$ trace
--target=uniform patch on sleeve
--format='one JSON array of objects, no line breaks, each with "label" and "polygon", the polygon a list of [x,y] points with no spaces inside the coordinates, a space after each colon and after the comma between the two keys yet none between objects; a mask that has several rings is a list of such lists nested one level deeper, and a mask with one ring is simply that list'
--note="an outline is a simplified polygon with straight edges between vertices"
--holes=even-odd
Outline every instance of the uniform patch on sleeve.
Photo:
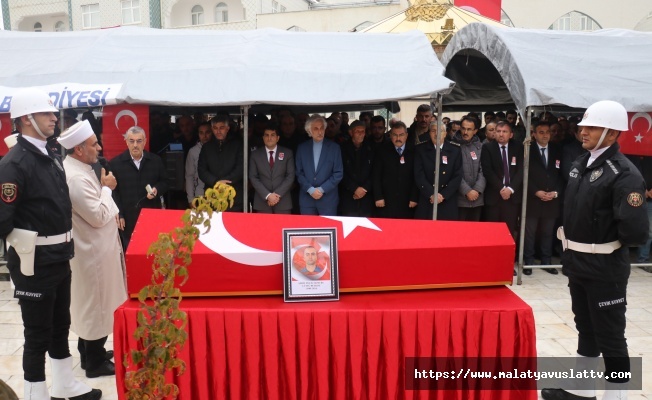
[{"label": "uniform patch on sleeve", "polygon": [[628,195],[627,200],[628,204],[633,207],[638,207],[642,205],[644,201],[643,197],[640,193],[636,192],[633,192]]},{"label": "uniform patch on sleeve", "polygon": [[11,203],[16,200],[17,194],[17,188],[16,184],[12,183],[3,183],[2,186],[2,191],[0,195],[0,198],[6,203]]}]

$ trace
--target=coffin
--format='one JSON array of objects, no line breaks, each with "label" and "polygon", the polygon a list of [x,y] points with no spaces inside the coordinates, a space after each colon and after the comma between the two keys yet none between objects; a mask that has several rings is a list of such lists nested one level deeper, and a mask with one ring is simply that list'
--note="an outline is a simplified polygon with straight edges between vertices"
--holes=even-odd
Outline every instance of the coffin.
[{"label": "coffin", "polygon": [[[213,215],[211,231],[201,236],[193,251],[188,282],[181,288],[185,296],[214,296],[283,294],[283,228],[335,228],[337,232],[339,283],[341,292],[354,292],[503,285],[512,283],[515,245],[505,223],[486,223],[312,216],[230,213],[217,213]],[[167,232],[180,225],[183,211],[142,209],[126,255],[128,293],[134,298],[141,288],[151,282],[152,259],[146,256],[148,248],[157,238],[159,232]]]}]

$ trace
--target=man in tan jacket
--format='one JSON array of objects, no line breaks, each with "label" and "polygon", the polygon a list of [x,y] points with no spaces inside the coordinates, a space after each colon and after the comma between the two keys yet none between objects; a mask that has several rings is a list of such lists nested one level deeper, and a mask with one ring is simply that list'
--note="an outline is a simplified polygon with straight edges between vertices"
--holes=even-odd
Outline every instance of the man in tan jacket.
[{"label": "man in tan jacket", "polygon": [[59,142],[66,150],[67,156],[63,163],[72,204],[72,214],[73,230],[76,235],[74,242],[75,256],[70,262],[72,273],[71,304],[71,329],[79,336],[78,349],[80,353],[82,366],[86,371],[86,377],[91,378],[115,374],[114,364],[110,360],[112,353],[105,350],[104,345],[113,328],[113,314],[116,308],[127,299],[124,270],[124,260],[118,230],[118,208],[111,195],[117,184],[115,177],[102,169],[100,182],[91,165],[97,162],[98,153],[102,149],[88,121],[82,121],[72,126],[60,136]]}]

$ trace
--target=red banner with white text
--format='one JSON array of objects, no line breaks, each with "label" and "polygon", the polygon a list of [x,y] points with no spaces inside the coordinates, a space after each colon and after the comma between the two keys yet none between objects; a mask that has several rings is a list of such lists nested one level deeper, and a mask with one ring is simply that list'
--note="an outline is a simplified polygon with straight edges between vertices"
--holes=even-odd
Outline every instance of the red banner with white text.
[{"label": "red banner with white text", "polygon": [[491,18],[497,21],[501,21],[501,0],[454,0],[454,6],[459,7],[472,11],[471,8],[476,10],[480,14],[489,18]]},{"label": "red banner with white text", "polygon": [[[125,104],[111,105],[103,107],[103,127],[102,136],[103,154],[105,158],[109,160],[123,152],[127,149],[123,136],[128,129],[134,126],[138,126],[144,129],[149,139],[149,105]],[[146,145],[146,149],[149,150],[149,141]]]},{"label": "red banner with white text", "polygon": [[4,141],[4,139],[12,133],[12,125],[11,121],[10,114],[6,113],[0,113],[0,156],[7,155],[8,149]]},{"label": "red banner with white text", "polygon": [[621,152],[625,154],[644,156],[652,156],[652,112],[639,112],[637,113],[628,113],[628,122],[629,130],[622,132],[619,138],[619,143],[621,147]]}]

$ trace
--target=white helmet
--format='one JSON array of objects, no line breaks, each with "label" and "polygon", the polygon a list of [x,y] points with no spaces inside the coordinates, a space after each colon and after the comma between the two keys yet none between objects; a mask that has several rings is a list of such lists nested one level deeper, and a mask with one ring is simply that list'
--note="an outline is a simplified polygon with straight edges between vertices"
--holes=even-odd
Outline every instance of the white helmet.
[{"label": "white helmet", "polygon": [[592,126],[606,128],[621,131],[626,131],[629,129],[627,112],[623,105],[617,102],[608,100],[599,101],[591,105],[586,111],[581,122],[577,126]]},{"label": "white helmet", "polygon": [[41,90],[34,88],[27,88],[17,91],[12,97],[10,110],[11,114],[11,118],[14,119],[23,116],[41,112],[58,112],[58,109],[54,106],[52,101],[47,93]]}]

